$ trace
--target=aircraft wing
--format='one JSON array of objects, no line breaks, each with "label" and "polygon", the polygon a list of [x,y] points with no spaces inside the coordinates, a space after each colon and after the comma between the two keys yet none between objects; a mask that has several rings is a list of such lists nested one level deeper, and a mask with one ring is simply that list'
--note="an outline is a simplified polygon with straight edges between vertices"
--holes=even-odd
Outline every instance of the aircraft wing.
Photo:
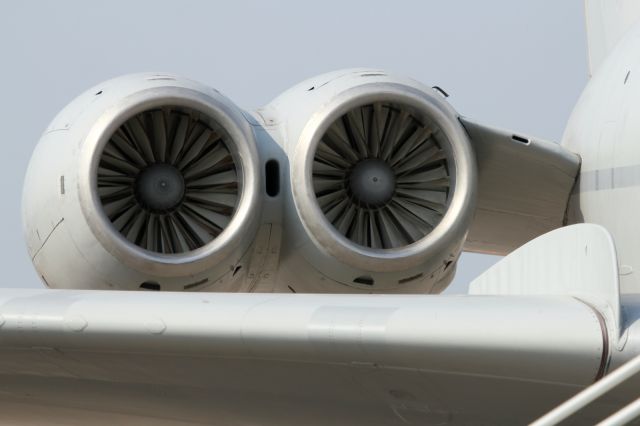
[{"label": "aircraft wing", "polygon": [[7,291],[2,294],[3,325],[0,358],[0,419],[7,424],[43,422],[52,417],[62,424],[97,423],[98,418],[113,425],[113,415],[135,425],[135,420],[206,424],[293,424],[393,424],[454,421],[465,423],[483,418],[494,423],[496,405],[517,406],[523,392],[534,391],[540,398],[526,408],[530,417],[541,414],[595,380],[602,363],[602,330],[591,308],[570,297],[488,297],[272,295],[138,293],[41,290],[37,291]]},{"label": "aircraft wing", "polygon": [[[371,425],[414,424],[517,424],[531,421],[604,374],[616,334],[607,311],[570,295],[572,289],[552,295],[519,294],[499,295],[500,283],[492,287],[482,280],[474,287],[477,294],[466,296],[248,294],[49,290],[3,290],[0,294],[0,421],[5,424],[159,424],[289,425],[362,424]],[[524,247],[502,261],[531,266],[541,261],[551,264],[547,278],[561,270],[585,269],[581,279],[607,279],[599,285],[617,288],[615,252],[605,229],[592,225],[577,225],[559,230],[566,238],[542,238],[531,251]],[[496,281],[518,279],[503,268],[492,274]],[[565,249],[543,257],[550,244],[566,241]],[[603,297],[602,306],[620,301]]]}]

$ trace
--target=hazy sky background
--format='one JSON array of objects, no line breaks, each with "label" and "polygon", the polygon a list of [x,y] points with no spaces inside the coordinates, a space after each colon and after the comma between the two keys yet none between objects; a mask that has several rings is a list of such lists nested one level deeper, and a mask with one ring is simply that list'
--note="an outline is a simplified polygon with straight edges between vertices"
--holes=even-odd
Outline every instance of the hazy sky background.
[{"label": "hazy sky background", "polygon": [[[308,77],[340,68],[366,66],[384,68],[445,89],[452,96],[448,99],[460,113],[482,122],[559,142],[567,119],[587,79],[587,59],[582,0],[458,1],[228,1],[111,1],[101,2],[77,1],[34,2],[16,0],[0,4],[0,119],[1,137],[0,176],[2,235],[0,255],[4,287],[41,287],[32,266],[22,237],[21,204],[22,183],[31,152],[49,122],[71,99],[96,83],[121,74],[144,71],[162,71],[183,75],[217,88],[246,110],[259,107],[293,84]],[[464,292],[469,281],[497,260],[493,256],[464,254],[451,291]]]}]

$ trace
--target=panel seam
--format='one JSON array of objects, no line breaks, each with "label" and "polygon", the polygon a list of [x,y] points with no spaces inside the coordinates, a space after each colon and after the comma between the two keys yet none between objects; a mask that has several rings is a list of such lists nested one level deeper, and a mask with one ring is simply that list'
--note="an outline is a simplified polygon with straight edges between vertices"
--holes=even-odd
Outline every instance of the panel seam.
[{"label": "panel seam", "polygon": [[594,379],[594,383],[601,379],[606,374],[609,364],[611,356],[609,335],[606,320],[600,311],[591,304],[577,297],[572,297],[576,300],[588,307],[594,314],[597,320],[601,330],[602,342],[602,351],[600,359],[600,364]]}]

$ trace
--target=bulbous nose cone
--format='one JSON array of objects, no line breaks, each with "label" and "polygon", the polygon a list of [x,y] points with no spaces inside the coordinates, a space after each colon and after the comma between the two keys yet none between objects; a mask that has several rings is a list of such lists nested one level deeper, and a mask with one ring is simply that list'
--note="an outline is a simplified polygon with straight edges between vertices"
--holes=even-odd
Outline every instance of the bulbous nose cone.
[{"label": "bulbous nose cone", "polygon": [[374,158],[361,161],[355,166],[351,172],[349,180],[349,186],[352,196],[360,203],[370,206],[381,206],[387,203],[392,197],[395,190],[395,174],[389,165],[385,162],[379,159]]},{"label": "bulbous nose cone", "polygon": [[147,168],[140,173],[135,183],[135,195],[140,205],[149,211],[156,213],[168,212],[174,210],[181,202],[184,196],[185,190],[184,178],[178,169],[168,164],[157,163]]}]

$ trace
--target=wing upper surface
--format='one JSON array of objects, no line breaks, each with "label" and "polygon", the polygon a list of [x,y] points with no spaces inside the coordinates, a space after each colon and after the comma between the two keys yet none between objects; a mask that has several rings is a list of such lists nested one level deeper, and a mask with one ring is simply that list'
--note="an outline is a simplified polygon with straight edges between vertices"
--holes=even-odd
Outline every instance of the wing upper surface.
[{"label": "wing upper surface", "polygon": [[[95,291],[4,291],[0,293],[2,320],[0,331],[0,420],[37,424],[37,412],[58,416],[77,411],[130,416],[133,424],[154,420],[216,424],[297,424],[306,417],[306,424],[326,424],[329,420],[354,424],[402,424],[406,421],[461,423],[486,416],[489,420],[497,404],[519,389],[540,389],[543,397],[524,412],[534,416],[593,381],[601,362],[602,333],[594,312],[575,298],[559,296],[364,296],[101,292]],[[472,390],[486,389],[487,395],[476,399],[459,396]]]},{"label": "wing upper surface", "polygon": [[[110,424],[119,419],[130,424],[318,425],[329,424],[515,424],[533,420],[602,375],[619,341],[617,331],[619,307],[617,264],[614,245],[607,231],[597,225],[581,224],[557,230],[533,241],[502,260],[473,284],[474,295],[458,296],[409,295],[252,294],[48,290],[0,290],[0,421],[15,424],[50,424],[51,418],[63,424],[82,424],[80,419],[90,418],[93,424]],[[579,297],[586,292],[593,296],[584,303]],[[627,336],[631,348],[635,338]]]}]

